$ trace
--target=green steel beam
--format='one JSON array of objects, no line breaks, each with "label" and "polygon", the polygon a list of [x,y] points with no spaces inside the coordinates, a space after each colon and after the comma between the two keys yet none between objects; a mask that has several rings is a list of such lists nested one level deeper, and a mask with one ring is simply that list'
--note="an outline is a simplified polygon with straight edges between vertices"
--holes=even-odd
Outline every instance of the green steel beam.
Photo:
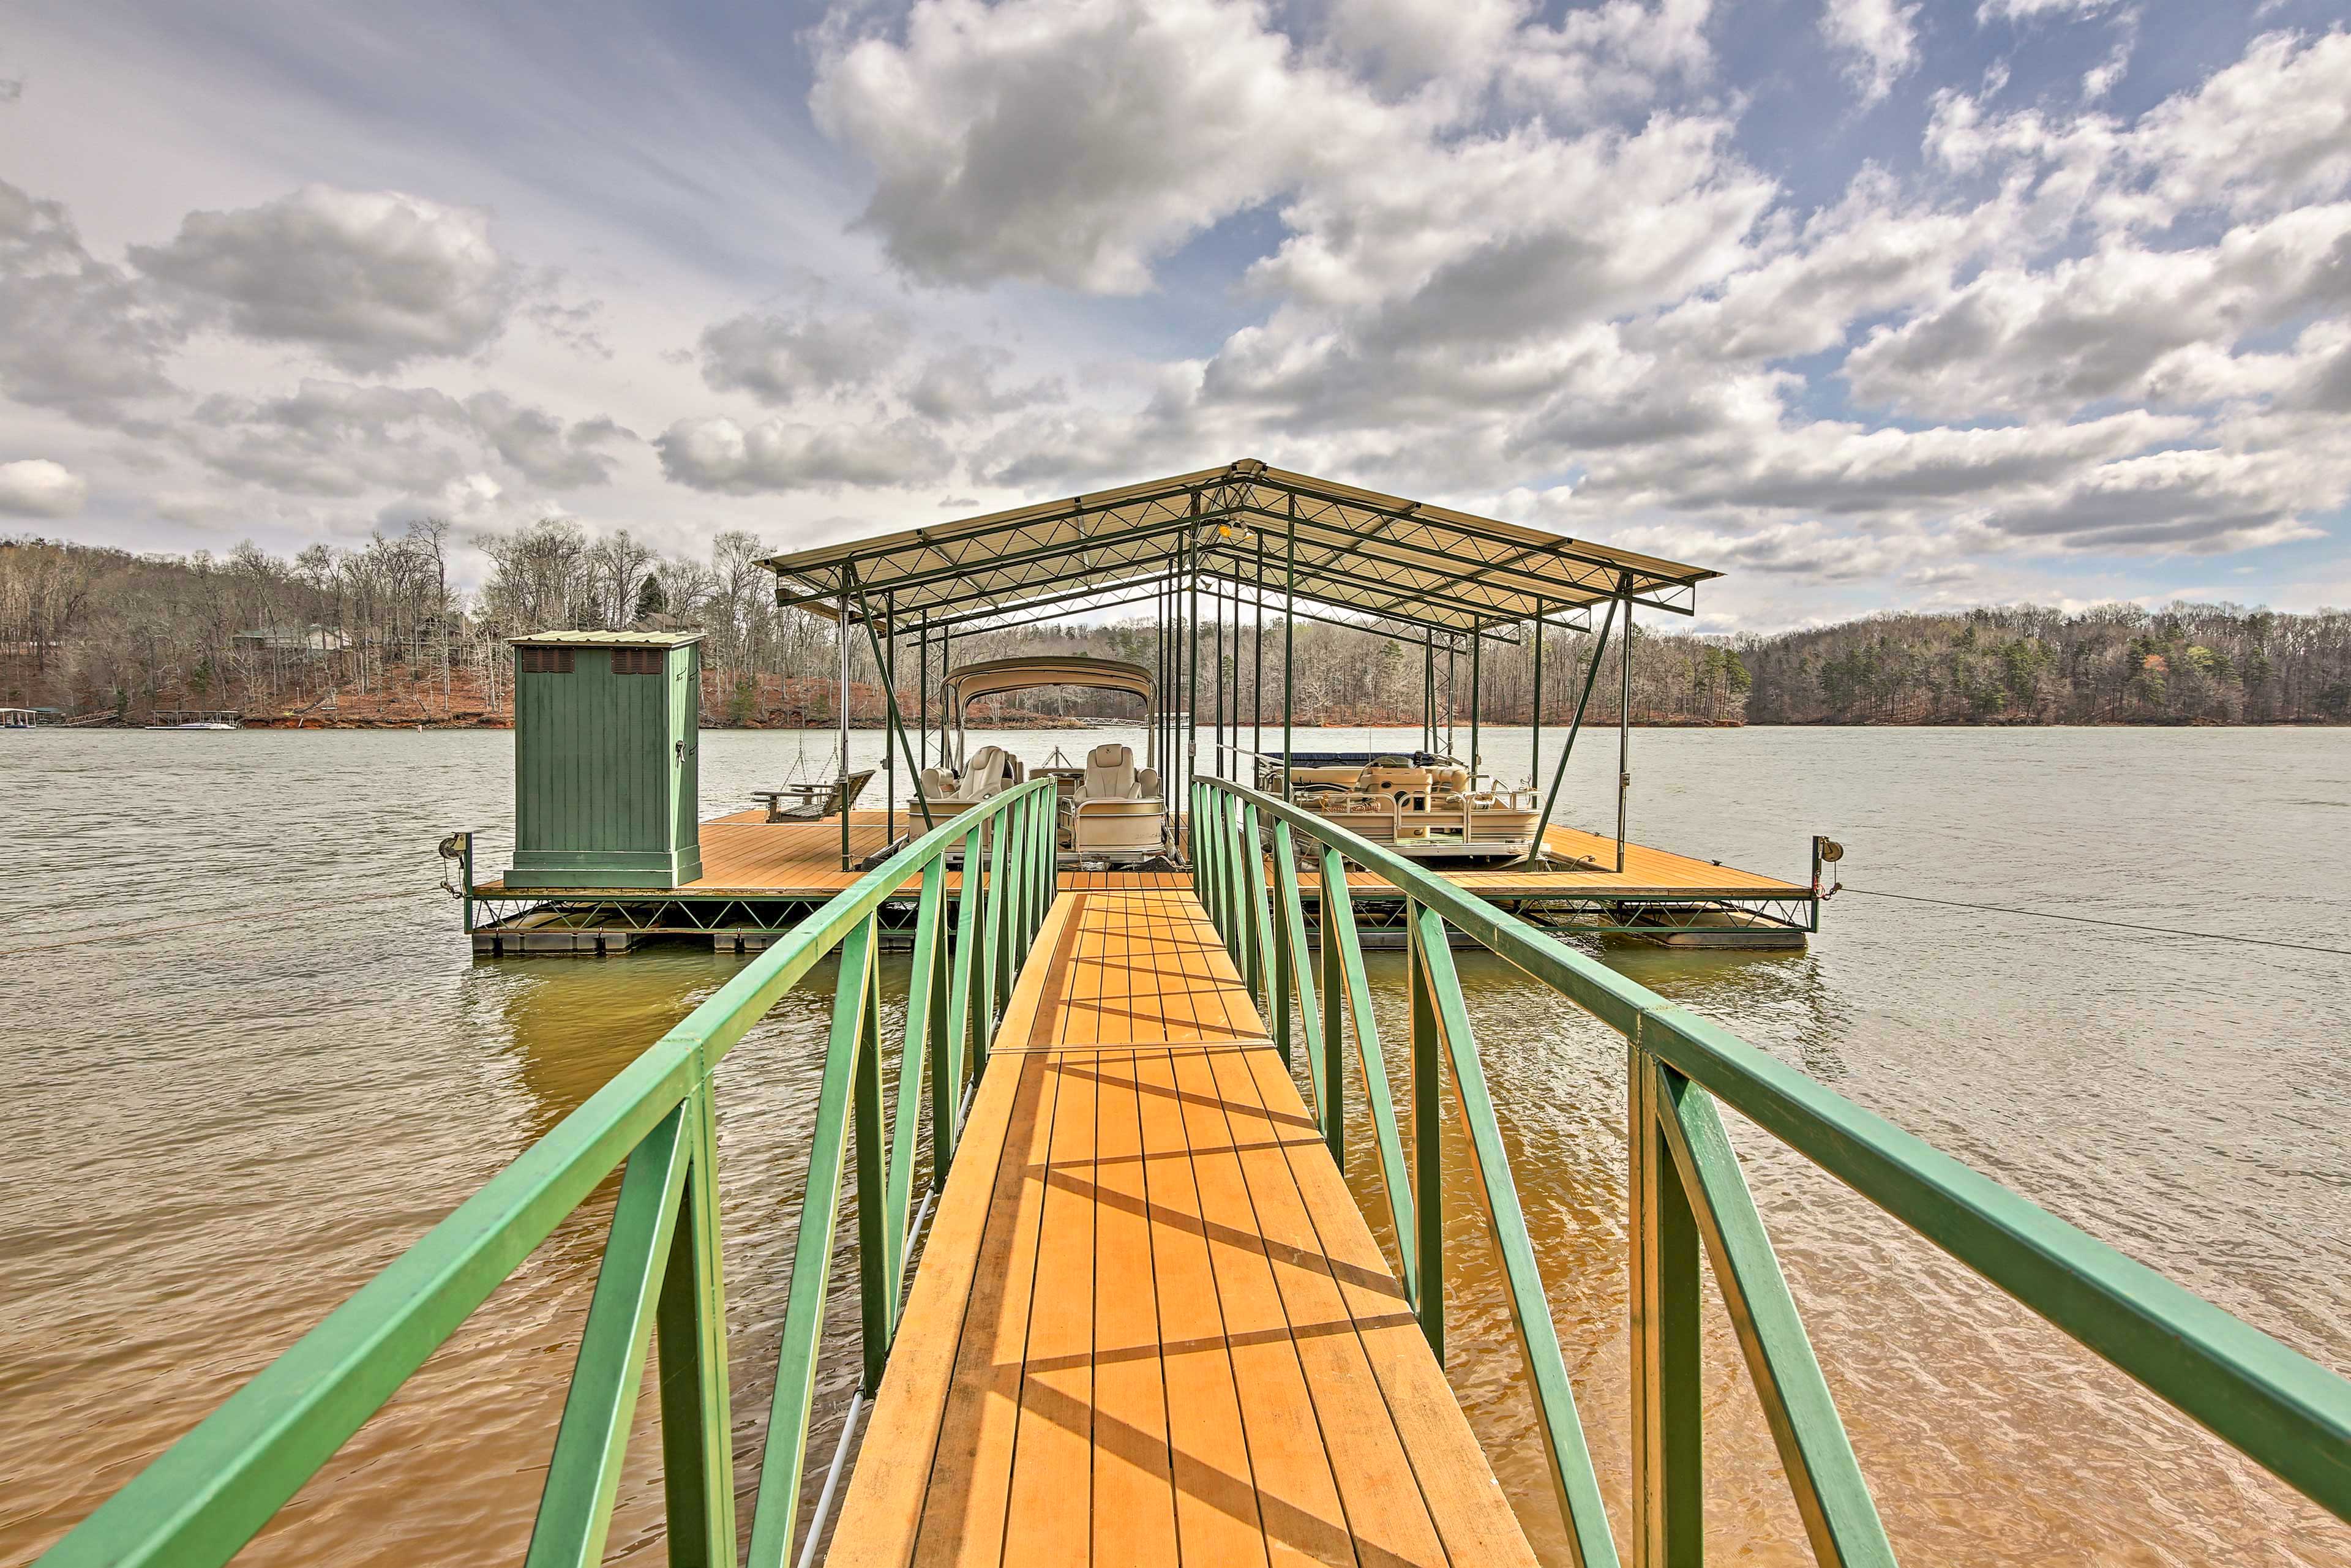
[{"label": "green steel beam", "polygon": [[1500,1258],[1516,1333],[1535,1394],[1550,1471],[1577,1568],[1614,1568],[1617,1555],[1541,1274],[1468,1016],[1445,923],[1434,910],[1419,908],[1415,918],[1417,957],[1436,1005],[1437,1030],[1453,1073],[1462,1120],[1486,1205],[1489,1230]]},{"label": "green steel beam", "polygon": [[688,1115],[684,1105],[671,1111],[630,1156],[616,1204],[527,1555],[527,1568],[586,1568],[601,1562],[632,1416],[640,1394],[660,1287],[667,1264],[692,1155],[692,1136],[681,1129]]},{"label": "green steel beam", "polygon": [[678,1228],[671,1246],[658,1311],[659,1376],[668,1554],[674,1568],[733,1568],[737,1542],[729,1366],[717,1192],[715,1103],[707,1077],[685,1103],[694,1148]]},{"label": "green steel beam", "polygon": [[[671,1112],[691,1102],[697,1155],[658,1310],[673,1550],[731,1556],[735,1534],[713,1134],[706,1083],[719,1061],[771,1007],[971,822],[962,820],[921,837],[886,864],[862,875],[734,977],[44,1554],[43,1568],[212,1567],[227,1561]],[[984,819],[1005,811],[1024,794],[1052,789],[1040,779],[975,809]]]},{"label": "green steel beam", "polygon": [[1649,1101],[1694,1213],[1817,1563],[1831,1568],[1892,1568],[1895,1556],[1734,1152],[1709,1097],[1673,1071],[1635,1053],[1635,1065],[1649,1076]]}]

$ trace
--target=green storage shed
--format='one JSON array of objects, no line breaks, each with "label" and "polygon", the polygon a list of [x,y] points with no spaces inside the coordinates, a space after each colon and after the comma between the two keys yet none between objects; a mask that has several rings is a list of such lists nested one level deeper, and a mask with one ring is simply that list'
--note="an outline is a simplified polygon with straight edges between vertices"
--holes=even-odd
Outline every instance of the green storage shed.
[{"label": "green storage shed", "polygon": [[673,888],[699,879],[698,783],[699,632],[552,632],[510,639],[515,653],[516,852],[504,883],[510,888]]}]

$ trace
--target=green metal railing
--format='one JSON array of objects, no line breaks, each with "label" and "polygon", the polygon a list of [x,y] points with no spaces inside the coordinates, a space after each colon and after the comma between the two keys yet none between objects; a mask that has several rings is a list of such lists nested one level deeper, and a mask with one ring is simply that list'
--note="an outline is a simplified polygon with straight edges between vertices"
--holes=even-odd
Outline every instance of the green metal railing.
[{"label": "green metal railing", "polygon": [[[838,978],[748,1548],[754,1568],[779,1568],[792,1558],[828,1281],[853,1127],[864,1396],[877,1387],[898,1322],[926,1063],[935,1190],[953,1160],[961,1085],[981,1070],[995,1016],[1054,892],[1054,784],[1047,779],[1008,791],[932,831],[839,894],[756,959],[39,1559],[47,1568],[142,1564],[198,1568],[226,1563],[611,1173],[626,1164],[527,1558],[533,1568],[601,1562],[650,1340],[659,1337],[659,1393],[669,1560],[674,1565],[735,1563],[737,1534],[716,1167],[714,1071],[726,1051],[828,954],[840,950]],[[893,1116],[883,1100],[877,913],[916,875],[920,888]],[[962,895],[946,895],[947,858],[961,849]]]},{"label": "green metal railing", "polygon": [[[1431,1344],[1442,1354],[1445,1320],[1438,1145],[1441,1062],[1450,1067],[1548,1448],[1552,1476],[1579,1563],[1618,1562],[1454,966],[1450,936],[1460,933],[1613,1028],[1628,1042],[1633,1479],[1630,1557],[1638,1564],[1672,1568],[1702,1561],[1699,1249],[1708,1254],[1815,1555],[1825,1564],[1891,1563],[1887,1539],[1717,1109],[1728,1104],[2338,1517],[2351,1521],[2351,1383],[1714,1025],[1386,849],[1272,797],[1219,779],[1196,779],[1190,799],[1194,883],[1243,974],[1265,992],[1273,1036],[1288,1057],[1295,1024],[1320,1124],[1333,1155],[1343,1158],[1346,1015],[1399,1252],[1403,1284]],[[1411,1065],[1410,1165],[1379,1041],[1345,870],[1364,867],[1407,897]],[[1320,875],[1320,955],[1310,958],[1298,870],[1301,843]]]}]

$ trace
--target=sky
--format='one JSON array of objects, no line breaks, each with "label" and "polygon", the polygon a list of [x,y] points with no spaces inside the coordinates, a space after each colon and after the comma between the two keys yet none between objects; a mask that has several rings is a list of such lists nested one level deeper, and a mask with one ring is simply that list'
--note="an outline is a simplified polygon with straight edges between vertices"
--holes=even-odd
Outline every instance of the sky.
[{"label": "sky", "polygon": [[357,545],[429,513],[469,538],[554,515],[694,555],[734,528],[785,550],[1249,458],[1715,568],[1693,627],[1763,632],[1882,610],[2204,598],[2297,610],[2351,603],[2351,52],[2339,0],[2213,5],[2136,0],[1615,0],[1573,5],[1511,0],[849,0],[844,4],[262,0],[17,0],[0,36],[0,530],[168,552]]}]

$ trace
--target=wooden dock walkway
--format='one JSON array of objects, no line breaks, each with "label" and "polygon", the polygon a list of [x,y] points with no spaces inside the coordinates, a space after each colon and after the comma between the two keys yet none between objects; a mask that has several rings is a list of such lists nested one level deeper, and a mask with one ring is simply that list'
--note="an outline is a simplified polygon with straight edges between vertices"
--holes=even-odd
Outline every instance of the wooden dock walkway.
[{"label": "wooden dock walkway", "polygon": [[1011,998],[931,1232],[828,1558],[844,1564],[1530,1563],[1535,1560],[1438,1366],[1214,930],[1186,886],[1065,891],[1054,904]]}]

